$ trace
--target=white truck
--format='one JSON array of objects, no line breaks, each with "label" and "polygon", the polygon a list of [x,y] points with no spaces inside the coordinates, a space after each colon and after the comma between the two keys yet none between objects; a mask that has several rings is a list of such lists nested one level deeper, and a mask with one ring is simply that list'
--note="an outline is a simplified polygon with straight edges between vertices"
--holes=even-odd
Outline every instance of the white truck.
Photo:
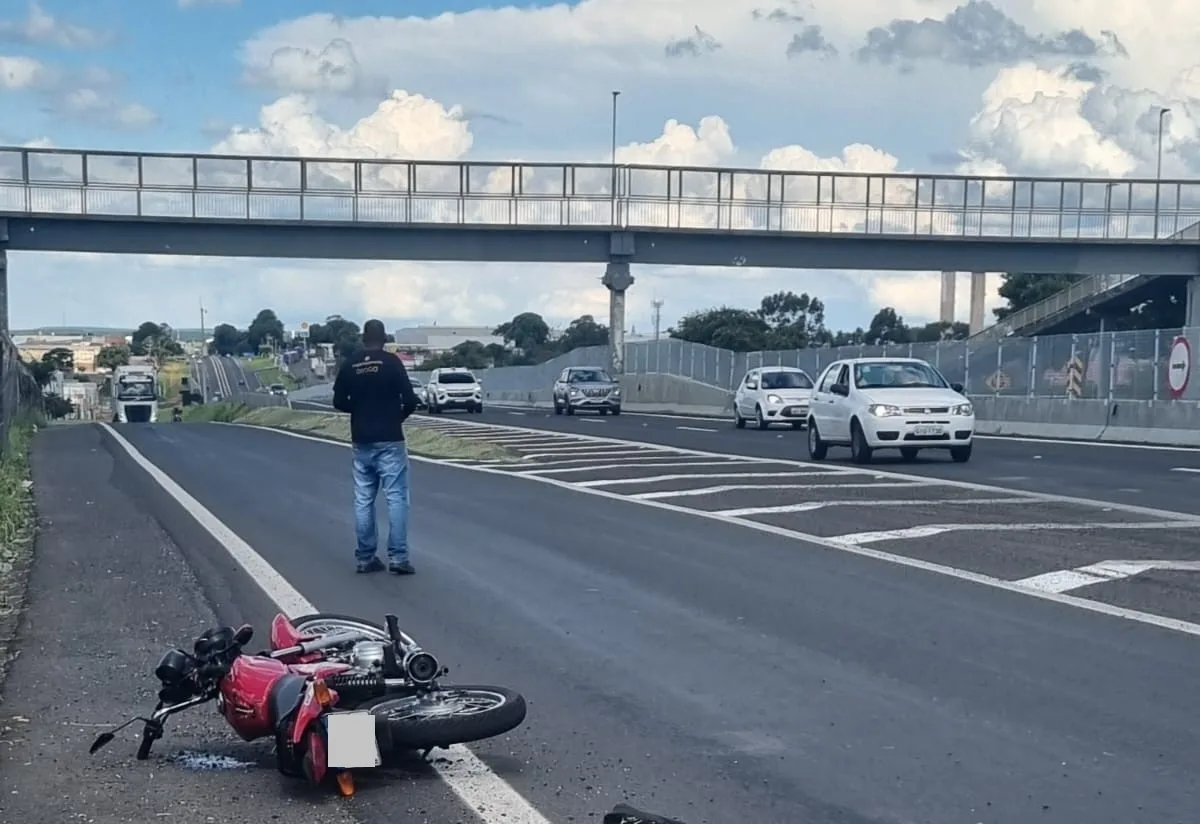
[{"label": "white truck", "polygon": [[157,379],[156,368],[150,358],[133,357],[129,364],[115,367],[112,377],[112,393],[113,423],[148,423],[157,421]]}]

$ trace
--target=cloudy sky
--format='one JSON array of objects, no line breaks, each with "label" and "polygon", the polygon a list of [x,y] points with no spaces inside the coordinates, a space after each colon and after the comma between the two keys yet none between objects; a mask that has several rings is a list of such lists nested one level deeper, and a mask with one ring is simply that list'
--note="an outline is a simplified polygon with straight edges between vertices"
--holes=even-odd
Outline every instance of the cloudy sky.
[{"label": "cloudy sky", "polygon": [[[404,3],[364,0],[4,0],[0,13],[0,144],[150,151],[211,151],[284,155],[483,160],[605,161],[609,151],[611,90],[620,88],[619,155],[621,162],[784,169],[1144,176],[1154,173],[1157,106],[1171,106],[1163,175],[1193,175],[1200,171],[1200,5],[1179,0],[1142,4],[1098,0],[611,0],[484,7],[467,0],[410,0]],[[194,327],[202,299],[212,322],[246,323],[259,308],[273,306],[288,325],[330,314],[383,316],[394,323],[493,324],[530,309],[560,323],[584,312],[607,316],[600,267],[231,260],[10,254],[12,325],[133,325],[148,318]],[[765,293],[787,288],[823,297],[833,327],[864,325],[878,306],[891,305],[912,322],[934,319],[938,274],[637,267],[628,320],[641,330],[649,327],[651,299],[664,300],[664,321],[716,303],[751,307]],[[967,315],[965,280],[959,287],[960,319]]]}]

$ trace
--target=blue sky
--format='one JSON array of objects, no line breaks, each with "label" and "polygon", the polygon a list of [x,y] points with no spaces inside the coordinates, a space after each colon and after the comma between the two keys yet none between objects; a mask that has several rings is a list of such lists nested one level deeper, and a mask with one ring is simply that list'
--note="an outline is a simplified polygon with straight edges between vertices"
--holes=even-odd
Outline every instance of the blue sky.
[{"label": "blue sky", "polygon": [[[471,159],[603,160],[608,151],[610,89],[622,89],[619,129],[622,158],[630,162],[829,170],[1122,175],[1148,174],[1153,164],[1153,107],[1173,106],[1165,171],[1183,175],[1200,155],[1194,112],[1200,79],[1200,10],[1181,0],[1162,0],[1153,10],[1102,0],[1049,4],[1026,0],[594,0],[570,5],[477,6],[467,0],[408,2],[291,0],[6,0],[0,7],[0,143],[153,151],[211,151]],[[218,319],[243,324],[262,306],[274,306],[289,324],[330,314],[381,315],[393,322],[496,323],[529,308],[561,323],[585,311],[605,315],[600,273],[579,268],[187,259],[12,254],[11,314],[15,325],[70,323],[134,324],[147,318],[187,325],[203,298]],[[834,327],[860,326],[880,306],[891,305],[914,322],[928,320],[936,304],[937,274],[689,270],[640,267],[630,302],[631,322],[647,327],[653,297],[663,298],[666,320],[715,303],[754,306],[764,293],[790,288],[824,297]],[[140,273],[146,286],[133,295],[96,287],[118,273]]]}]

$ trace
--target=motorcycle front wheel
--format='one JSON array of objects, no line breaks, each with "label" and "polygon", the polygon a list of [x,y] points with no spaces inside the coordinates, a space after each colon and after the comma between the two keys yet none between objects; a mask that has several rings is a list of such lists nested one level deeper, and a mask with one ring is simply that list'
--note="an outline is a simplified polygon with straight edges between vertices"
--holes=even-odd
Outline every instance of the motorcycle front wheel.
[{"label": "motorcycle front wheel", "polygon": [[336,633],[355,631],[364,633],[372,640],[390,644],[390,638],[384,626],[351,616],[332,613],[316,613],[291,619],[292,626],[303,635],[315,637],[322,637]]},{"label": "motorcycle front wheel", "polygon": [[377,726],[387,731],[382,737],[392,751],[421,750],[483,740],[505,734],[520,725],[525,720],[527,709],[525,699],[519,693],[504,687],[484,685],[456,685],[443,687],[424,694],[382,698],[360,706],[377,717]]}]

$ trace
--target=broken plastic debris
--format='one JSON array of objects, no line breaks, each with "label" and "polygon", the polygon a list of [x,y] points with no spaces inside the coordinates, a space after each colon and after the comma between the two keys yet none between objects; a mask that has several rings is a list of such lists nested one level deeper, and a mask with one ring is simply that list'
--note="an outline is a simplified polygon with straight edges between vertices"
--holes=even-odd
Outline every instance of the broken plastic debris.
[{"label": "broken plastic debris", "polygon": [[182,751],[168,758],[169,762],[181,764],[184,768],[199,771],[209,771],[242,769],[255,766],[253,762],[246,762],[227,756],[191,751]]}]

